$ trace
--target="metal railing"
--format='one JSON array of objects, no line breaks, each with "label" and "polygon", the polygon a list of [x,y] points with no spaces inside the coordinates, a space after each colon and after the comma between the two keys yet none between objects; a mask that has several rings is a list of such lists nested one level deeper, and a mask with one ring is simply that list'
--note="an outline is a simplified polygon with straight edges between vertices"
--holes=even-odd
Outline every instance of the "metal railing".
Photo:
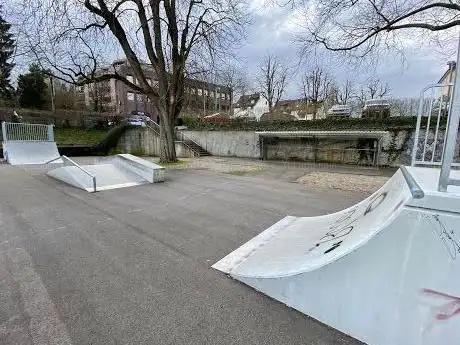
[{"label": "metal railing", "polygon": [[2,131],[3,141],[54,141],[53,125],[32,124],[24,123],[20,123],[2,122]]},{"label": "metal railing", "polygon": [[[421,95],[412,155],[412,165],[422,165],[441,166],[438,184],[438,191],[442,192],[446,192],[449,185],[456,185],[460,186],[460,179],[455,179],[451,178],[451,171],[452,167],[459,167],[460,163],[454,162],[455,152],[457,142],[460,116],[460,73],[456,73],[454,83],[440,84],[431,85],[422,90]],[[440,96],[428,98],[428,113],[424,115],[427,117],[423,146],[419,148],[419,140],[424,112],[425,101],[424,95],[429,89],[434,95],[434,90],[442,90]],[[446,128],[442,137],[442,145],[440,157],[436,150],[438,146],[438,141],[441,137],[440,130],[440,122],[442,115],[442,106],[445,98],[446,100],[445,112],[447,116]],[[434,135],[433,140],[430,144],[431,128],[431,116],[434,110],[435,115],[437,111],[436,124],[434,128]],[[460,62],[460,40],[459,38],[457,54],[457,66]],[[431,155],[428,153],[431,149]]]},{"label": "metal railing", "polygon": [[[199,143],[190,136],[185,134],[181,131],[177,131],[176,134],[177,139],[187,148],[192,152],[193,152],[194,157],[200,157],[201,155],[200,150],[195,147],[201,147],[202,147]],[[194,147],[188,144],[188,141],[192,143],[196,146]]]},{"label": "metal railing", "polygon": [[[446,125],[443,121],[449,121],[451,112],[450,100],[453,83],[445,84],[432,84],[423,89],[420,95],[420,98],[414,142],[412,153],[411,165],[430,166],[441,166],[445,151],[446,137]],[[460,163],[453,163],[454,166],[460,166]],[[429,92],[431,93],[429,96],[425,95]]]},{"label": "metal railing", "polygon": [[[195,145],[201,147],[201,145],[197,143],[194,139],[180,131],[176,131],[176,137],[181,143],[185,147],[192,152],[195,157],[199,157],[200,156],[200,152],[196,149],[188,144],[187,145],[187,141],[193,142]],[[152,130],[159,136],[160,136],[160,125],[154,121],[150,118],[146,118],[145,121],[146,126]]]},{"label": "metal railing", "polygon": [[152,120],[151,118],[147,117],[146,116],[145,122],[146,126],[155,132],[155,134],[160,135],[160,128],[159,124]]},{"label": "metal railing", "polygon": [[[454,179],[450,177],[451,170],[454,163],[455,150],[457,142],[460,117],[460,73],[456,73],[455,80],[452,92],[452,97],[451,110],[449,113],[444,150],[438,186],[438,190],[442,192],[446,192],[449,185],[455,185],[460,186],[460,179]],[[459,66],[460,60],[460,37],[459,39],[457,53],[457,58],[456,65]]]},{"label": "metal railing", "polygon": [[97,192],[96,176],[95,176],[82,167],[77,163],[71,159],[64,155],[61,156],[56,158],[55,158],[45,163],[46,164],[48,164],[55,161],[59,159],[63,159],[64,161],[64,165],[66,165],[66,162],[70,163],[70,165],[74,166],[90,177],[92,180],[93,188],[93,192]]}]

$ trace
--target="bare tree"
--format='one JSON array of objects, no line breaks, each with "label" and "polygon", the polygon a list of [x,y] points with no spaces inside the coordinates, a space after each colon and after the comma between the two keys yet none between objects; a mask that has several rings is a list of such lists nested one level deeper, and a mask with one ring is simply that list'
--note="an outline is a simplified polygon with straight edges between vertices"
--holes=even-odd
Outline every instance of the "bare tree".
[{"label": "bare tree", "polygon": [[302,78],[302,89],[305,100],[312,103],[314,111],[313,115],[313,119],[316,119],[317,115],[317,111],[320,104],[327,98],[331,91],[332,83],[331,78],[321,67],[317,66],[310,70],[306,72]]},{"label": "bare tree", "polygon": [[343,51],[358,50],[360,56],[368,53],[381,44],[393,47],[396,43],[394,32],[409,30],[421,30],[433,32],[445,31],[460,25],[460,5],[458,1],[446,0],[385,0],[341,1],[317,0],[315,8],[318,12],[313,23],[310,16],[306,19],[309,23],[307,35],[302,39],[307,46],[313,42],[319,43],[328,49],[334,51]]},{"label": "bare tree", "polygon": [[[41,64],[52,70],[55,76],[78,85],[111,80],[121,81],[136,92],[146,95],[152,103],[160,117],[161,154],[159,159],[163,162],[176,160],[174,140],[174,124],[183,107],[186,78],[190,61],[207,59],[211,61],[219,54],[229,49],[231,44],[241,39],[246,21],[243,0],[186,0],[178,2],[174,0],[21,0],[24,5],[24,27],[28,27],[30,48]],[[106,65],[106,58],[112,54],[117,55],[122,52],[132,70],[134,77],[131,81],[117,69],[116,65]],[[147,76],[146,69],[155,74],[156,82],[150,83]]]},{"label": "bare tree", "polygon": [[246,75],[242,71],[242,70],[235,65],[229,65],[222,68],[217,71],[217,82],[222,85],[228,87],[231,91],[232,97],[230,100],[229,115],[233,115],[233,101],[236,93],[242,95],[243,95],[246,90],[248,86],[248,81]]},{"label": "bare tree", "polygon": [[346,80],[344,84],[337,88],[337,99],[338,103],[343,104],[348,104],[353,96],[354,96],[354,92],[355,92],[353,83],[349,80]]},{"label": "bare tree", "polygon": [[390,88],[388,84],[388,83],[383,84],[379,79],[370,79],[367,84],[366,87],[369,98],[373,99],[374,98],[381,98],[389,94],[390,92]]},{"label": "bare tree", "polygon": [[270,112],[274,106],[281,98],[285,90],[287,84],[288,68],[282,64],[278,57],[272,54],[267,54],[261,66],[260,65],[259,73],[257,77],[258,86],[260,87],[262,96],[267,100]]}]

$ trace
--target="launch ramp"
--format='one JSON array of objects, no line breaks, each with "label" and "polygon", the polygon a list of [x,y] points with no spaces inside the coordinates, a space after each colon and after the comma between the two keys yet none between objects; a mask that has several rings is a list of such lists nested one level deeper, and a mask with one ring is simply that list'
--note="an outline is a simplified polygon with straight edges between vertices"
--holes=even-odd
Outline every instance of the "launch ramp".
[{"label": "launch ramp", "polygon": [[158,165],[139,158],[129,154],[119,154],[108,159],[104,162],[100,164],[90,165],[80,165],[66,156],[62,156],[65,165],[47,172],[47,175],[75,187],[83,189],[89,192],[93,192],[119,188],[135,186],[144,184],[160,182],[164,181],[164,168]]}]

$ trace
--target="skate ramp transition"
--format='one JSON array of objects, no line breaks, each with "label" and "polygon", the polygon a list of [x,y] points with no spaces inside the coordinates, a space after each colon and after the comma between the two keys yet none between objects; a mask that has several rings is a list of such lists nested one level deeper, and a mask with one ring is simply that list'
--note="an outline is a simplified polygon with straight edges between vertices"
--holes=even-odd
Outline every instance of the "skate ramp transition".
[{"label": "skate ramp transition", "polygon": [[458,345],[460,320],[460,187],[451,186],[449,193],[436,192],[436,182],[439,175],[439,169],[402,167],[383,187],[366,199],[354,206],[333,214],[316,217],[301,217],[287,216],[213,265],[217,269],[277,300],[368,344],[387,345],[423,344],[428,345]]},{"label": "skate ramp transition", "polygon": [[[60,157],[56,143],[49,141],[8,141],[3,143],[3,150],[4,156],[8,163],[12,165],[21,165],[44,164],[53,159]],[[56,160],[52,163],[62,163],[62,161]]]},{"label": "skate ramp transition", "polygon": [[149,183],[164,182],[164,168],[158,165],[129,154],[119,154],[104,160],[101,164],[89,165],[78,165],[76,162],[65,156],[60,157],[64,160],[64,166],[51,170],[46,173],[48,176],[78,188],[84,189],[89,192],[94,192],[112,189],[135,186]]}]

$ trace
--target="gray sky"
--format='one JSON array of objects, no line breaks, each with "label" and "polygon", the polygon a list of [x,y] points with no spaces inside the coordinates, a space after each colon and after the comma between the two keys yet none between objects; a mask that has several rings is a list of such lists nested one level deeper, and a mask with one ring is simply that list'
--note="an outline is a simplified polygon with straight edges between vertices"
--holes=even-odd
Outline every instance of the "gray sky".
[{"label": "gray sky", "polygon": [[[243,46],[236,53],[242,58],[247,73],[253,76],[258,71],[258,66],[267,52],[275,54],[292,66],[292,75],[285,98],[301,97],[300,88],[298,78],[306,68],[306,66],[314,64],[313,60],[319,60],[321,65],[336,79],[339,84],[350,78],[356,85],[363,84],[367,78],[374,77],[388,83],[393,97],[408,97],[417,96],[422,88],[431,83],[436,83],[447,68],[447,61],[455,59],[455,53],[456,44],[455,40],[450,40],[441,48],[429,42],[411,34],[401,35],[403,54],[387,52],[380,57],[376,64],[364,60],[361,66],[356,67],[356,63],[343,58],[336,53],[322,51],[305,59],[300,62],[298,45],[294,37],[299,34],[299,27],[303,22],[303,16],[289,8],[278,8],[265,5],[265,0],[254,0],[252,4],[252,10],[254,10],[254,23],[249,29],[249,34]],[[426,31],[421,35],[427,35]]]},{"label": "gray sky", "polygon": [[[248,37],[232,55],[238,57],[246,75],[253,81],[254,90],[256,86],[254,81],[259,65],[263,60],[265,54],[274,53],[287,65],[291,66],[291,71],[287,91],[283,98],[294,98],[301,97],[299,80],[304,71],[318,61],[327,72],[332,75],[339,85],[347,79],[353,81],[356,86],[364,85],[366,79],[373,77],[388,83],[391,89],[391,95],[396,98],[417,96],[422,88],[428,84],[437,82],[447,68],[447,61],[454,59],[456,44],[455,40],[448,41],[442,49],[421,38],[410,33],[401,37],[404,48],[404,61],[398,53],[387,53],[381,56],[377,64],[364,61],[357,67],[356,62],[345,59],[336,53],[325,51],[318,51],[316,55],[310,55],[301,60],[299,56],[299,47],[295,40],[295,36],[299,34],[299,28],[306,22],[300,11],[287,7],[283,8],[267,5],[267,0],[251,0],[249,9],[253,14],[254,18],[253,23],[248,29]],[[27,69],[28,61],[19,61],[13,77]],[[426,39],[427,31],[422,34]]]}]

